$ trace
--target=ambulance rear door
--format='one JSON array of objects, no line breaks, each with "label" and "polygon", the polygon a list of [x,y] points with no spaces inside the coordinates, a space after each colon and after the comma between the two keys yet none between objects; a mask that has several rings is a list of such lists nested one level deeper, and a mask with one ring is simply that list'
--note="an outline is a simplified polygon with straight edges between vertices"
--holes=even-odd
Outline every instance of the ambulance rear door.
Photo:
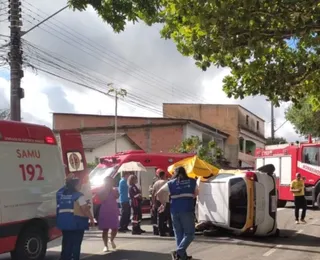
[{"label": "ambulance rear door", "polygon": [[90,184],[89,179],[89,168],[88,170],[83,146],[81,134],[78,130],[60,130],[57,139],[61,149],[62,159],[64,164],[65,170],[66,175],[71,174],[75,175],[81,179],[82,185],[81,191],[85,196],[91,206],[92,204],[92,196]]}]

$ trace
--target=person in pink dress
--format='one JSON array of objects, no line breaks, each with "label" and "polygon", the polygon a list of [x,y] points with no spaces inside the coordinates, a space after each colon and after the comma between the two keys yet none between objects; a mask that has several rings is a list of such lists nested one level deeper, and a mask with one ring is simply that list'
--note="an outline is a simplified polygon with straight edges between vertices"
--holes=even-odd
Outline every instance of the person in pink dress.
[{"label": "person in pink dress", "polygon": [[[119,223],[119,215],[120,213],[117,201],[119,194],[116,188],[114,188],[114,179],[111,177],[106,177],[104,181],[104,186],[102,190],[99,195],[101,201],[102,201],[101,205],[98,219],[98,223],[99,229],[103,231],[102,236],[103,241],[105,246],[103,250],[105,252],[109,251],[108,242],[110,242],[113,249],[116,249],[116,245],[114,241],[118,231]],[[111,235],[109,240],[109,230],[111,230]]]}]

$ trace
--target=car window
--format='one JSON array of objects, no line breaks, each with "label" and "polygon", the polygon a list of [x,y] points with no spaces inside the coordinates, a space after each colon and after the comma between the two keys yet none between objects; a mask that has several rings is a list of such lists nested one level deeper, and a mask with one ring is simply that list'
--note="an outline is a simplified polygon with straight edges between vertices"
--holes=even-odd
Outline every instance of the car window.
[{"label": "car window", "polygon": [[220,174],[216,175],[215,179],[221,179],[229,177],[234,176],[234,174],[226,173],[218,173]]},{"label": "car window", "polygon": [[247,206],[248,202],[247,189],[246,183],[243,178],[232,178],[229,183],[230,187],[229,203],[230,217],[230,227],[233,228],[241,229],[245,226],[247,217]]},{"label": "car window", "polygon": [[118,166],[108,167],[100,167],[98,166],[92,170],[89,175],[89,178],[92,185],[102,185],[104,182],[104,178],[109,177],[107,176],[112,176],[118,168]]},{"label": "car window", "polygon": [[303,162],[309,164],[318,166],[320,165],[319,154],[319,147],[304,147],[303,150]]}]

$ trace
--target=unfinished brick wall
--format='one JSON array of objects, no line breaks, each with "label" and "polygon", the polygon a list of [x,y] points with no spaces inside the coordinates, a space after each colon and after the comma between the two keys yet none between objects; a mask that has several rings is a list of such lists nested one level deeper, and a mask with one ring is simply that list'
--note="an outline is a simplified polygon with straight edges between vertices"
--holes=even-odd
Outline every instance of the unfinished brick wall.
[{"label": "unfinished brick wall", "polygon": [[175,117],[187,119],[194,119],[227,133],[230,135],[226,141],[225,154],[226,158],[235,166],[239,165],[238,164],[239,130],[238,106],[232,105],[222,105],[200,104],[163,104],[163,113],[164,117]]},{"label": "unfinished brick wall", "polygon": [[[184,122],[180,125],[162,126],[152,126],[152,124],[166,124],[175,123],[174,120],[158,118],[145,118],[123,117],[118,117],[118,121],[119,133],[125,133],[142,149],[148,152],[168,152],[183,141],[183,128]],[[54,114],[54,122],[53,126],[54,130],[87,128],[94,127],[107,127],[114,126],[114,117],[112,116],[79,115],[59,114]],[[143,125],[148,123],[150,126],[142,128],[121,129],[121,126],[134,125]],[[104,133],[113,133],[113,128],[108,130],[103,130]],[[93,133],[97,133],[97,131],[89,131]]]}]

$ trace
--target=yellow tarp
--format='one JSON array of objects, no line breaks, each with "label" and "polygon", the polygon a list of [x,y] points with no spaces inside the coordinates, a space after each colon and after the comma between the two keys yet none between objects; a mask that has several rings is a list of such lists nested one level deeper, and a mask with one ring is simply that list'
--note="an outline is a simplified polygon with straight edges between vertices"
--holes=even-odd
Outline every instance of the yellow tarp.
[{"label": "yellow tarp", "polygon": [[208,177],[211,175],[216,175],[219,173],[219,169],[216,167],[200,159],[196,156],[189,158],[187,158],[177,162],[174,164],[168,167],[168,171],[171,175],[174,173],[174,169],[178,167],[184,167],[189,177],[193,178],[198,177]]}]

